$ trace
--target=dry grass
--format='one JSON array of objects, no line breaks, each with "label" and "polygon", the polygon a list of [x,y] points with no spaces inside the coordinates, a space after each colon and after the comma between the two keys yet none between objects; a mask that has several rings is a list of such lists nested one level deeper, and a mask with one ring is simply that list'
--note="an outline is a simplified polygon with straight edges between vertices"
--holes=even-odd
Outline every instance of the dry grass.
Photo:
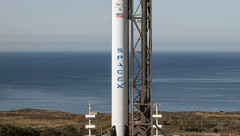
[{"label": "dry grass", "polygon": [[21,110],[2,112],[0,112],[0,123],[3,124],[9,124],[17,126],[26,127],[41,128],[45,128],[47,127],[52,128],[65,126],[69,125],[74,126],[79,126],[77,125],[82,124],[85,122],[84,117],[84,115],[63,112],[50,110],[29,109],[28,109],[21,109]]},{"label": "dry grass", "polygon": [[199,115],[206,118],[211,117],[227,118],[240,118],[240,111],[236,112],[196,112],[196,115]]},{"label": "dry grass", "polygon": [[[184,133],[187,131],[183,131],[187,128],[203,128],[207,132],[213,132],[213,128],[217,128],[219,132],[224,133],[228,133],[235,130],[236,124],[240,132],[240,112],[160,112],[163,114],[163,118],[159,121],[163,124],[165,124],[163,127],[164,131],[168,134],[180,133]],[[54,128],[62,128],[66,126],[71,126],[79,130],[83,130],[85,125],[89,122],[85,119],[83,114],[77,114],[51,110],[29,109],[20,109],[22,110],[8,111],[4,111],[0,112],[0,124],[10,124],[15,126],[24,127],[30,127],[39,129]],[[96,129],[99,133],[101,130],[106,131],[110,128],[111,120],[111,114],[99,114],[93,122],[97,127]]]},{"label": "dry grass", "polygon": [[[69,126],[76,128],[78,131],[82,131],[84,127],[88,122],[89,121],[85,119],[85,115],[81,114],[70,113],[58,111],[51,110],[31,109],[20,109],[22,110],[8,111],[4,111],[0,112],[0,124],[4,125],[5,124],[10,124],[14,126],[23,127],[31,127],[36,129],[45,130],[43,129],[49,128],[60,129]],[[101,130],[106,131],[110,128],[110,118],[111,118],[110,114],[101,114],[96,116],[98,117],[92,122],[97,125],[96,131],[100,132]]]}]

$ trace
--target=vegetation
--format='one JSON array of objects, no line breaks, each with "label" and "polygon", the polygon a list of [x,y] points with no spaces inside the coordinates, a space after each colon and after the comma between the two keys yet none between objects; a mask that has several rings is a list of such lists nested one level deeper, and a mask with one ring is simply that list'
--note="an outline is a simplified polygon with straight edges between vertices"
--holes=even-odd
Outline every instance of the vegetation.
[{"label": "vegetation", "polygon": [[32,128],[23,128],[17,127],[10,125],[0,125],[0,136],[39,136],[40,134],[40,132],[35,130]]},{"label": "vegetation", "polygon": [[[85,128],[85,125],[88,124],[88,120],[81,114],[70,113],[58,111],[49,110],[31,109],[20,109],[22,110],[8,111],[0,111],[0,136],[84,136],[88,134],[88,132]],[[159,123],[163,125],[163,129],[165,133],[170,134],[199,132],[212,133],[212,132],[217,133],[222,132],[220,133],[240,132],[240,111],[234,112],[203,112],[199,111],[177,112],[167,112],[161,111],[163,118],[159,119]],[[94,120],[91,122],[96,125],[96,129],[92,131],[92,134],[106,134],[111,126],[111,114],[98,114]]]},{"label": "vegetation", "polygon": [[203,131],[205,130],[198,127],[188,127],[184,129],[184,131],[191,132],[205,132]]},{"label": "vegetation", "polygon": [[68,126],[64,128],[60,131],[57,130],[52,128],[48,128],[43,130],[35,129],[30,127],[26,128],[17,127],[12,125],[0,125],[0,136],[80,136],[80,135],[76,129],[72,127]]},{"label": "vegetation", "polygon": [[214,133],[217,133],[218,131],[217,127],[216,129],[215,127],[213,130]]}]

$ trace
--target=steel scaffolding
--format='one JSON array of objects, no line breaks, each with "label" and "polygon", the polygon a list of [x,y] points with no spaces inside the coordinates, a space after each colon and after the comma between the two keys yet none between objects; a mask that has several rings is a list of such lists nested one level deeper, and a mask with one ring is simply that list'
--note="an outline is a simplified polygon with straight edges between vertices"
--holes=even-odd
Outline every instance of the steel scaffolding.
[{"label": "steel scaffolding", "polygon": [[131,22],[131,136],[153,136],[153,127],[152,110],[153,112],[152,103],[152,0],[129,0],[129,18]]}]

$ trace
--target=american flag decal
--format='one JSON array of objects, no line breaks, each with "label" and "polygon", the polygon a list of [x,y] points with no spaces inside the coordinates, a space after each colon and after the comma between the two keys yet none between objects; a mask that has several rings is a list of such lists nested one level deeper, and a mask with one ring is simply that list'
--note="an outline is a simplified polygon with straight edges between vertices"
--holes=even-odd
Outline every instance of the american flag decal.
[{"label": "american flag decal", "polygon": [[123,18],[124,17],[124,13],[116,13],[116,17],[119,18]]}]

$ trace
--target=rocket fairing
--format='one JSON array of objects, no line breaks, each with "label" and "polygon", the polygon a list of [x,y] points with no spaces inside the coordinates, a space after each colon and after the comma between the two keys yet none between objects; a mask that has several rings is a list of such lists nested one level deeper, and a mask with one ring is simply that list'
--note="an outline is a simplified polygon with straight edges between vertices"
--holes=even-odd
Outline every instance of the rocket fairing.
[{"label": "rocket fairing", "polygon": [[112,97],[112,126],[116,126],[116,130],[117,136],[124,136],[124,131],[126,131],[126,126],[128,126],[128,116],[129,108],[128,104],[129,84],[129,34],[128,13],[128,0],[112,0],[112,83],[111,87]]}]

